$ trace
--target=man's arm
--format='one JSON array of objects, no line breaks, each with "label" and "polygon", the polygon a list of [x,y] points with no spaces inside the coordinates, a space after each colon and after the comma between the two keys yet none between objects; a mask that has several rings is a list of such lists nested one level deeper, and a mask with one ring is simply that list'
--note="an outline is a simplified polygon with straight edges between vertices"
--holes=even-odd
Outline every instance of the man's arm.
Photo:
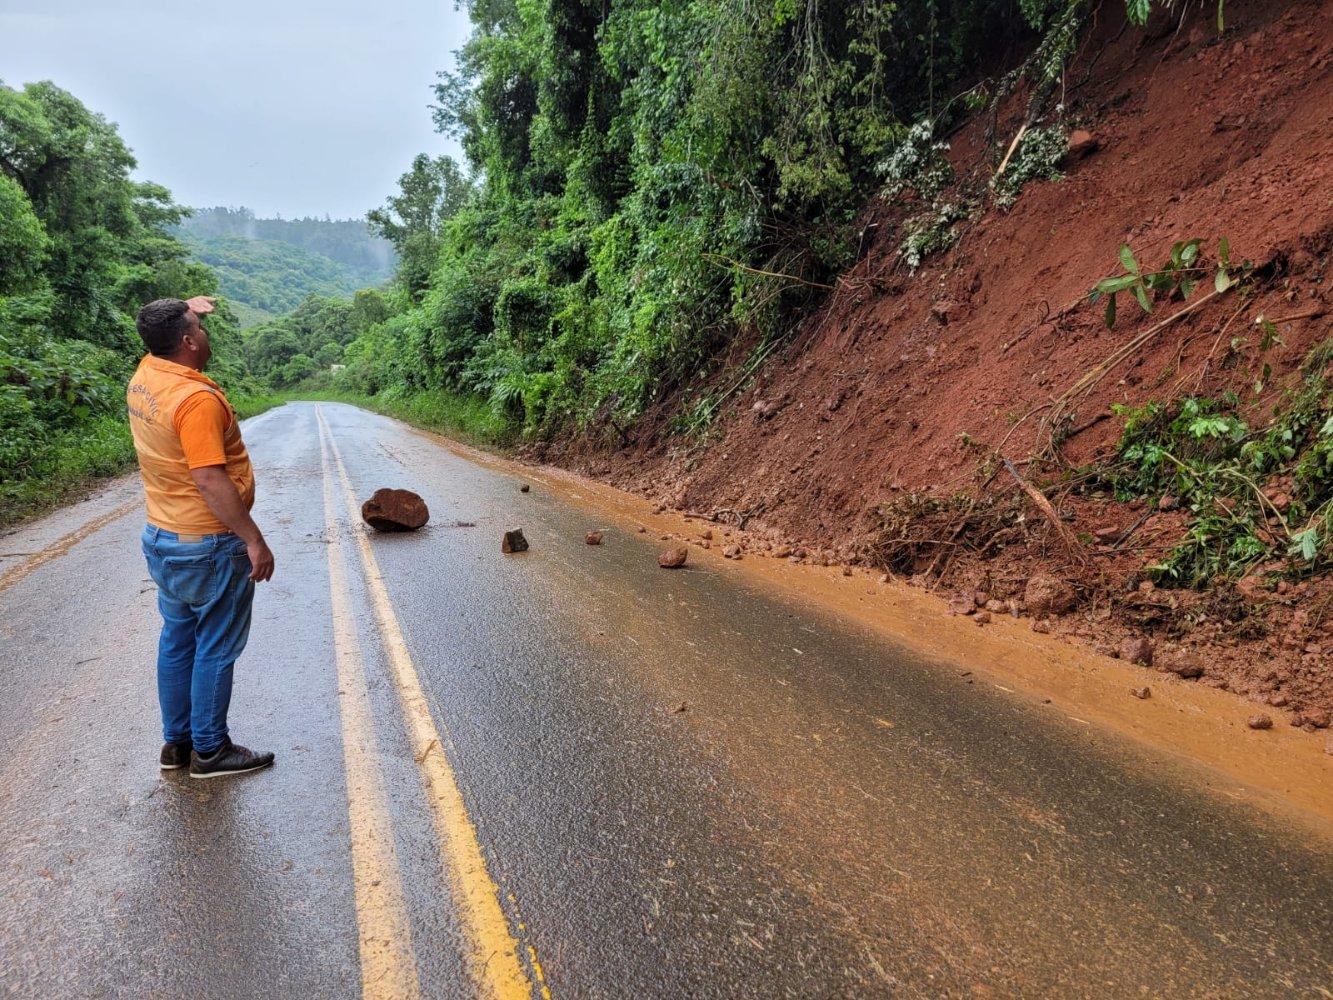
[{"label": "man's arm", "polygon": [[252,568],[250,579],[259,582],[270,580],[274,571],[274,557],[231,480],[227,475],[223,465],[190,469],[191,475],[209,507],[217,517],[245,543]]}]

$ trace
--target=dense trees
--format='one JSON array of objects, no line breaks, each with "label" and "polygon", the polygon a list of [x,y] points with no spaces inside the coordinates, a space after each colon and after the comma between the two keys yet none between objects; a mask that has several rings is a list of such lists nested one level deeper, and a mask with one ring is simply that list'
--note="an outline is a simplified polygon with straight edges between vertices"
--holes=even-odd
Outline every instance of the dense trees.
[{"label": "dense trees", "polygon": [[[63,468],[72,476],[109,471],[125,458],[128,436],[120,433],[125,380],[142,351],[132,320],[139,305],[158,296],[208,294],[217,287],[210,269],[189,259],[185,248],[168,233],[183,215],[163,187],[130,178],[135,162],[113,125],[52,83],[42,82],[17,90],[0,86],[0,521],[5,521],[39,483]],[[210,318],[209,327],[225,360],[236,333],[225,311]],[[230,369],[223,360],[218,369],[222,379],[239,375],[235,360]]]},{"label": "dense trees", "polygon": [[200,210],[183,220],[176,231],[196,259],[208,264],[218,275],[220,292],[232,302],[241,325],[246,328],[295,308],[309,296],[350,296],[360,288],[384,284],[393,274],[396,261],[394,242],[378,237],[364,221],[316,219],[259,219],[248,209],[211,208]]},{"label": "dense trees", "polygon": [[283,242],[234,236],[216,236],[200,239],[185,231],[181,239],[194,258],[206,264],[217,274],[220,292],[239,307],[237,311],[244,327],[294,309],[308,296],[349,296],[366,285],[364,276],[359,277],[344,265],[326,256]]},{"label": "dense trees", "polygon": [[245,361],[250,372],[276,388],[290,388],[342,361],[346,345],[384,319],[389,311],[384,296],[376,289],[358,291],[352,300],[310,296],[289,314],[262,324],[247,332],[244,348]]},{"label": "dense trees", "polygon": [[257,218],[249,208],[212,207],[194,210],[180,225],[180,230],[204,242],[219,238],[242,238],[289,245],[333,261],[342,266],[358,287],[378,285],[391,276],[395,263],[393,248],[389,242],[372,234],[364,221],[354,220]]},{"label": "dense trees", "polygon": [[472,191],[470,182],[453,159],[445,156],[432,158],[422,154],[414,159],[411,170],[399,179],[399,194],[390,197],[382,208],[371,210],[366,217],[370,230],[392,242],[399,257],[398,277],[413,298],[418,298],[427,286],[438,249],[443,225],[458,212]]},{"label": "dense trees", "polygon": [[[726,0],[703,4],[682,0],[477,0],[469,5],[475,33],[460,54],[458,73],[441,76],[434,115],[438,129],[459,137],[476,183],[456,205],[432,179],[439,162],[420,157],[377,226],[400,245],[404,262],[394,314],[346,347],[349,384],[365,390],[441,388],[484,397],[532,434],[582,426],[608,414],[623,426],[663,392],[699,376],[718,349],[742,330],[767,343],[787,329],[815,290],[853,260],[855,212],[903,164],[930,163],[933,138],[1024,76],[1031,82],[1033,120],[1049,117],[1060,70],[1092,5],[1081,0],[877,0],[869,3]],[[954,217],[943,209],[904,236],[918,256],[947,243]],[[1141,21],[1152,6],[1148,0],[1128,0],[1131,17]],[[427,233],[409,250],[406,232]],[[1016,52],[1031,55],[1009,74]]]}]

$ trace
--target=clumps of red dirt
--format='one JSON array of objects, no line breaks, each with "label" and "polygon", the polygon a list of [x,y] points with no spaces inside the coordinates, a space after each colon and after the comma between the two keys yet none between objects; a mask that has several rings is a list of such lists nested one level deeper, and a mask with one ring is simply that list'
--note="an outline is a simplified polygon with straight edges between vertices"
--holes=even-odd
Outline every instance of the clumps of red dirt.
[{"label": "clumps of red dirt", "polygon": [[[636,439],[613,451],[571,442],[541,455],[692,512],[731,511],[761,548],[807,560],[880,566],[951,593],[980,590],[1021,610],[1026,583],[1039,572],[1065,581],[1078,592],[1077,610],[1038,621],[1041,629],[1077,636],[1116,656],[1129,639],[1151,645],[1151,665],[1288,710],[1297,725],[1323,727],[1333,706],[1333,586],[1327,575],[1268,587],[1256,579],[1203,592],[1154,588],[1144,571],[1179,542],[1190,517],[1169,501],[1117,502],[1058,488],[1061,473],[1110,455],[1123,427],[1112,406],[1239,389],[1249,400],[1261,359],[1273,372],[1253,411],[1271,411],[1313,347],[1331,334],[1329,259],[1333,246],[1333,2],[1280,3],[1229,1],[1224,37],[1197,4],[1142,31],[1106,21],[1094,29],[1065,75],[1066,121],[1084,131],[1060,181],[1031,181],[1008,213],[992,207],[966,226],[956,247],[911,274],[899,256],[903,210],[874,202],[865,209],[863,257],[721,417],[713,445],[689,452],[665,430],[675,397],[646,419]],[[1069,391],[1120,348],[1182,305],[1163,302],[1150,318],[1128,303],[1110,331],[1086,296],[1096,281],[1118,271],[1117,250],[1126,242],[1142,260],[1158,265],[1175,241],[1200,237],[1213,255],[1222,236],[1256,267],[1246,298],[1225,294],[1159,330],[1082,394]],[[986,178],[1022,122],[1025,94],[1003,105],[991,140],[985,115],[953,136],[951,157],[960,178]],[[1274,320],[1281,341],[1264,355],[1230,338],[1251,336],[1253,316]],[[1020,489],[1020,481],[1043,484],[1059,523]]]}]

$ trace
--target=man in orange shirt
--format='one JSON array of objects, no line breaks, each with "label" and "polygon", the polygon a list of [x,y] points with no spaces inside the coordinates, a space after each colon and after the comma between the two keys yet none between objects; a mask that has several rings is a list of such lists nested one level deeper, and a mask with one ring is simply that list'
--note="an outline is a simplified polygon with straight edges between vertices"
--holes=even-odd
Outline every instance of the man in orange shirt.
[{"label": "man in orange shirt", "polygon": [[234,411],[217,385],[202,373],[211,355],[209,337],[199,318],[214,310],[211,298],[200,296],[189,300],[159,299],[144,306],[137,315],[137,329],[148,350],[126,389],[129,418],[146,495],[147,522],[141,542],[155,584],[163,623],[156,670],[165,741],[159,763],[164,770],[188,766],[191,777],[206,778],[248,772],[273,764],[273,752],[254,752],[230,741],[227,724],[233,668],[248,639],[255,582],[271,579],[275,560],[250,513],[256,491],[253,472]]}]

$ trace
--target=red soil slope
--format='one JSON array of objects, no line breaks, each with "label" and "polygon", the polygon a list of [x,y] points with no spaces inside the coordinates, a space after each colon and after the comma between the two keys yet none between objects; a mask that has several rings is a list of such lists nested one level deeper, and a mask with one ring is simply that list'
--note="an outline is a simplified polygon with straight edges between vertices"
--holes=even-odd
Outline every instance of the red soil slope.
[{"label": "red soil slope", "polygon": [[[942,495],[978,488],[980,461],[998,448],[1021,467],[1038,443],[1040,410],[1121,345],[1178,307],[1162,307],[1149,319],[1125,302],[1116,329],[1107,331],[1086,293],[1099,279],[1117,271],[1116,253],[1122,242],[1156,265],[1176,239],[1228,237],[1233,253],[1264,268],[1257,294],[1235,320],[1252,341],[1255,314],[1278,319],[1282,344],[1265,358],[1278,374],[1256,406],[1271,406],[1314,344],[1332,333],[1328,266],[1333,237],[1333,2],[1229,2],[1227,33],[1219,39],[1210,12],[1190,3],[1184,22],[1160,21],[1144,31],[1113,23],[1096,26],[1064,82],[1069,118],[1093,131],[1100,147],[1065,164],[1065,179],[1030,183],[1008,214],[992,209],[969,227],[956,247],[911,275],[898,259],[899,217],[891,206],[871,204],[864,220],[878,236],[829,299],[720,419],[719,436],[709,448],[686,455],[663,434],[645,433],[636,444],[611,454],[568,453],[557,459],[690,511],[745,511],[752,550],[805,544],[812,558],[870,562],[866,545],[880,506],[917,491]],[[1204,595],[1137,590],[1143,567],[1180,536],[1182,517],[1152,514],[1126,550],[1068,559],[1029,506],[1030,532],[996,553],[944,560],[944,582],[1021,600],[1024,579],[1040,570],[1067,577],[1083,589],[1083,608],[1053,625],[1113,648],[1126,636],[1153,636],[1159,666],[1175,667],[1195,655],[1206,665],[1203,681],[1305,713],[1293,721],[1319,726],[1333,707],[1333,592],[1327,579],[1301,584],[1243,612],[1262,626],[1243,630]],[[1077,403],[1062,454],[1074,464],[1109,450],[1122,431],[1109,406],[1253,385],[1258,349],[1229,352],[1217,334],[1241,304],[1225,295],[1158,333]],[[1131,527],[1144,509],[1069,497],[1057,502],[1079,532]],[[981,119],[954,136],[952,157],[960,176],[989,177],[997,154]],[[1021,122],[1024,95],[1016,95],[999,119],[995,142],[1002,150]],[[1187,632],[1180,625],[1182,609],[1196,607]],[[1002,471],[989,487],[1015,488]]]}]

